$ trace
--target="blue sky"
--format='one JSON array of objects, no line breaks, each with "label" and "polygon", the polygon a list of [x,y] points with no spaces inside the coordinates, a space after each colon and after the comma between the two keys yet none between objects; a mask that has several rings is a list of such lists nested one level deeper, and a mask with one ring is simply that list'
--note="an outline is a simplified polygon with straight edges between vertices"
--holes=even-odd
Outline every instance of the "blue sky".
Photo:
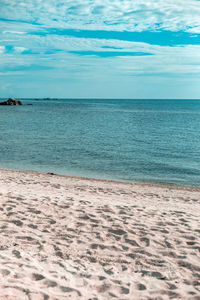
[{"label": "blue sky", "polygon": [[44,0],[0,0],[0,97],[40,97],[107,98],[200,98],[200,1],[194,0],[84,0]]}]

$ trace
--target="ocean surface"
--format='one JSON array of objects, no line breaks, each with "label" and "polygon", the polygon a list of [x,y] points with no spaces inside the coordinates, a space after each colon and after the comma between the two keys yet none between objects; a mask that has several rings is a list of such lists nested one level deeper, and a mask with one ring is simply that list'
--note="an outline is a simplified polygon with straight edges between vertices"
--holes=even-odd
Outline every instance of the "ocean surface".
[{"label": "ocean surface", "polygon": [[[23,106],[0,106],[0,168],[38,171],[105,179],[110,179],[133,182],[162,183],[189,186],[200,186],[200,100],[130,100],[48,99],[22,99]],[[26,105],[31,103],[34,105]]]}]

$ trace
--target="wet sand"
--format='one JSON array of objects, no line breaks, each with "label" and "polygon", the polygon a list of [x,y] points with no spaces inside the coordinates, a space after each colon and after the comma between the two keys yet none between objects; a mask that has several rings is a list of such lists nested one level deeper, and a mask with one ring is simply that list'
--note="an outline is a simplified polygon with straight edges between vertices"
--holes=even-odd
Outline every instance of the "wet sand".
[{"label": "wet sand", "polygon": [[0,299],[38,300],[43,299],[89,299],[93,300],[110,299],[200,299],[200,190],[125,183],[37,173],[0,170]]}]

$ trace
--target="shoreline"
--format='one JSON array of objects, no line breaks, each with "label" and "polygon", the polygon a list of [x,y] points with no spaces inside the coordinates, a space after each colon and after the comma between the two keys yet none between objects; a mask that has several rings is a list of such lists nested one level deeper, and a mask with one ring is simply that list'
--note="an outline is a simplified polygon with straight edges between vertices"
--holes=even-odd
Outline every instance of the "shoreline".
[{"label": "shoreline", "polygon": [[124,300],[153,299],[188,299],[195,300],[199,299],[200,259],[200,211],[199,190],[112,181],[26,171],[4,170],[0,171],[0,299],[15,300],[34,300],[97,299],[101,300],[114,299]]},{"label": "shoreline", "polygon": [[12,172],[28,174],[56,176],[59,177],[76,179],[89,181],[93,182],[97,181],[98,182],[114,183],[137,186],[145,186],[163,188],[171,189],[176,190],[198,191],[200,192],[200,187],[187,185],[180,185],[171,183],[163,183],[137,182],[138,181],[133,182],[127,181],[123,181],[111,179],[105,179],[90,177],[79,176],[75,176],[50,172],[45,172],[26,170],[4,169],[0,168],[0,172]]}]

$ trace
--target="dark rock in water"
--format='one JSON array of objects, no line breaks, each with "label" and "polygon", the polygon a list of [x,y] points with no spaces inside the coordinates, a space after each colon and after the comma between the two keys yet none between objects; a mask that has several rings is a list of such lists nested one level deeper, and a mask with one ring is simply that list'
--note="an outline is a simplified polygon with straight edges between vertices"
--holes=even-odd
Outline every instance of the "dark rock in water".
[{"label": "dark rock in water", "polygon": [[6,101],[2,102],[0,102],[0,105],[12,105],[10,106],[15,105],[22,105],[22,102],[19,100],[14,99],[16,98],[10,98]]}]

